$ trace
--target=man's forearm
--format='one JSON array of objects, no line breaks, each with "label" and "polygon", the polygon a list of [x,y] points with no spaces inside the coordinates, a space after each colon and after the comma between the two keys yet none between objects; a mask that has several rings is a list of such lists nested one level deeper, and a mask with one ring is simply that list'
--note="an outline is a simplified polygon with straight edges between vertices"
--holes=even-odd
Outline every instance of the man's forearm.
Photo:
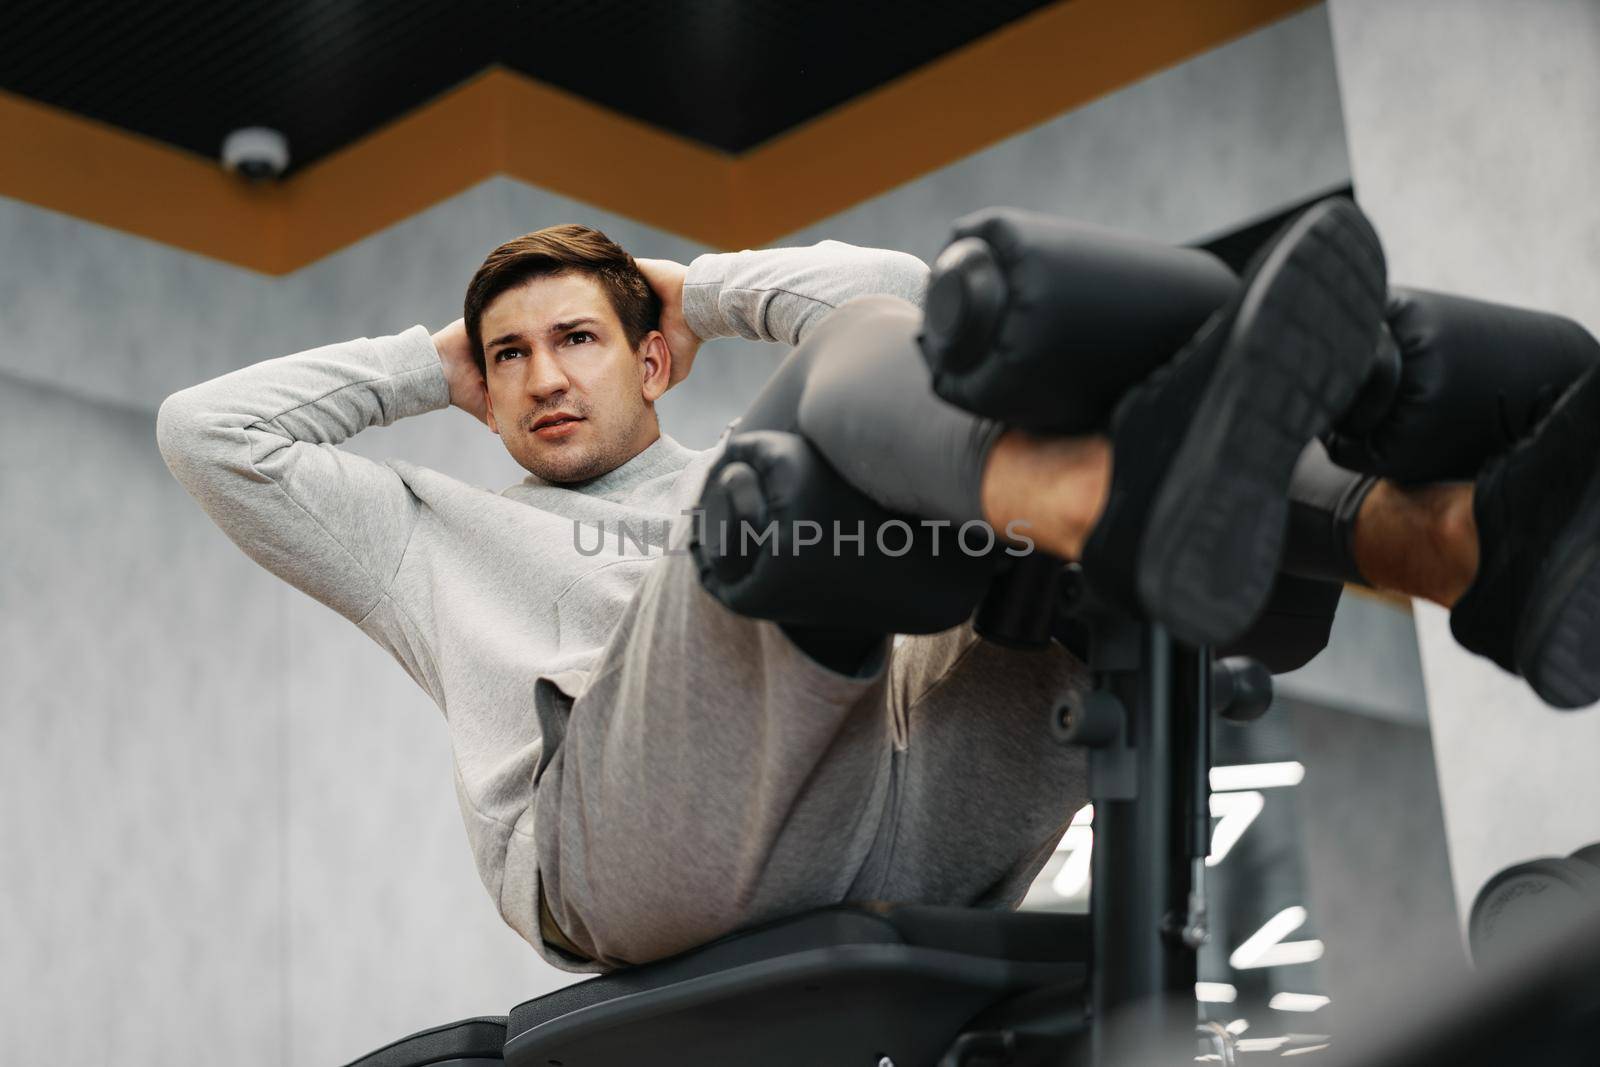
[{"label": "man's forearm", "polygon": [[904,253],[827,241],[813,246],[705,255],[693,260],[683,287],[685,317],[690,328],[702,339],[737,336],[756,340],[795,344],[838,306],[858,296],[887,294],[921,304],[929,270],[919,259]]},{"label": "man's forearm", "polygon": [[164,402],[158,417],[158,436],[165,455],[182,465],[193,459],[221,458],[219,454],[237,451],[245,437],[255,437],[252,456],[260,459],[262,448],[272,448],[272,439],[336,445],[371,425],[386,425],[398,418],[446,406],[450,398],[439,357],[425,328],[418,327],[393,337],[357,339],[257,363],[173,394]]}]

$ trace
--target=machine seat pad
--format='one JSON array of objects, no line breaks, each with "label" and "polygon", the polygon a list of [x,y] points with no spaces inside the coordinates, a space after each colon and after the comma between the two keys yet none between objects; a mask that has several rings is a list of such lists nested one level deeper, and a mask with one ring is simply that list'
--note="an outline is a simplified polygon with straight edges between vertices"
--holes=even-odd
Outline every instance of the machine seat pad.
[{"label": "machine seat pad", "polygon": [[896,1063],[914,1063],[943,1049],[970,1017],[1010,996],[1045,987],[1081,985],[1087,973],[1091,939],[1087,916],[916,905],[866,904],[823,909],[739,932],[679,956],[586,980],[516,1006],[509,1017],[506,1059],[514,1067],[610,1067],[676,1047],[682,1062],[706,1066],[749,1062],[758,1050],[763,1064],[834,1062],[833,1055],[855,1058],[852,1050],[890,1054]]},{"label": "machine seat pad", "polygon": [[501,1062],[506,1033],[507,1016],[472,1018],[420,1031],[395,1041],[352,1062],[346,1067],[420,1067],[488,1064]]}]

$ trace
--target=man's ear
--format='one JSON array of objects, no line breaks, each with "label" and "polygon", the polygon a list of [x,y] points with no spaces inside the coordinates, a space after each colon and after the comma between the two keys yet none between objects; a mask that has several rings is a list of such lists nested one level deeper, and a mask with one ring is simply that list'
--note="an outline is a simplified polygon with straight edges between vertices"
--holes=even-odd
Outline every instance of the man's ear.
[{"label": "man's ear", "polygon": [[672,363],[672,355],[664,335],[659,331],[651,331],[642,341],[639,352],[643,374],[642,390],[645,401],[652,403],[663,395],[669,386]]},{"label": "man's ear", "polygon": [[500,432],[493,411],[492,398],[485,382],[483,382],[484,396],[486,408],[486,416],[485,420],[488,427],[492,432],[498,435]]}]

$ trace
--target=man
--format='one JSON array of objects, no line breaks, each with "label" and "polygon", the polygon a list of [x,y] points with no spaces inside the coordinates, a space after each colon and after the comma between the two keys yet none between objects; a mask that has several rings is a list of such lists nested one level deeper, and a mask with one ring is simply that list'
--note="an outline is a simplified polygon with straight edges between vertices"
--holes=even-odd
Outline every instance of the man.
[{"label": "man", "polygon": [[[664,957],[762,919],[855,898],[1015,906],[1085,795],[1082,756],[1049,740],[1040,708],[1084,675],[1070,654],[1012,652],[978,640],[969,626],[900,644],[797,633],[730,613],[703,591],[684,546],[690,510],[719,451],[691,452],[660,430],[653,403],[689,372],[700,341],[729,335],[804,346],[838,306],[870,293],[918,302],[927,270],[910,255],[838,245],[700,256],[689,266],[633,259],[596,231],[566,225],[523,236],[493,251],[468,287],[464,319],[440,330],[345,342],[247,367],[169,397],[158,415],[158,440],[169,467],[227,534],[258,562],[342,614],[388,650],[443,710],[450,730],[458,798],[480,875],[506,921],[558,967],[589,971]],[[1165,437],[1136,460],[1126,438],[1039,439],[997,428],[973,434],[959,456],[961,496],[1000,529],[1025,519],[1044,548],[1077,559],[1108,512],[1129,529],[1129,496],[1113,483],[1137,476],[1147,502],[1193,454]],[[1353,523],[1357,562],[1373,581],[1449,604],[1471,584],[1476,564],[1470,486],[1423,498],[1385,484],[1367,495]],[[398,460],[379,464],[335,447],[354,432],[453,405],[484,421],[531,476],[497,494]],[[1238,346],[1211,329],[1135,400],[1134,421],[1161,418],[1177,394],[1217,396]],[[643,531],[653,551],[584,553],[576,537],[582,527]],[[1271,271],[1246,281],[1248,292],[1285,295]]]}]

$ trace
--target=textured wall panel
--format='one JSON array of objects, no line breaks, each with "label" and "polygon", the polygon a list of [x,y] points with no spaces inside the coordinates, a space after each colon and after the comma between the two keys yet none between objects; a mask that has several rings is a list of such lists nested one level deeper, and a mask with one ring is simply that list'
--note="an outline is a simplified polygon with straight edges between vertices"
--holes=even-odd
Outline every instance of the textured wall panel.
[{"label": "textured wall panel", "polygon": [[273,578],[248,566],[171,478],[155,450],[153,416],[96,404],[0,375],[0,774],[0,1025],[7,1063],[167,1065],[175,1045],[201,1032],[216,1062],[262,1066],[282,1062],[284,1023],[285,592]]},{"label": "textured wall panel", "polygon": [[[1380,229],[1396,281],[1563,312],[1594,330],[1600,327],[1600,205],[1593,195],[1600,145],[1600,6],[1563,0],[1506,5],[1484,0],[1424,0],[1400,5],[1370,0],[1335,0],[1331,10],[1356,190]],[[1463,918],[1481,884],[1503,866],[1539,855],[1562,854],[1600,838],[1600,713],[1561,713],[1546,708],[1523,683],[1454,645],[1444,611],[1426,606],[1418,609],[1420,642],[1456,892]]]},{"label": "textured wall panel", "polygon": [[[1330,1014],[1347,1019],[1380,1002],[1405,1001],[1416,993],[1411,978],[1421,970],[1438,978],[1464,970],[1467,960],[1459,937],[1432,743],[1426,724],[1392,722],[1287,700],[1282,710],[1289,717],[1308,770],[1297,795],[1310,907],[1328,942],[1320,972],[1326,984],[1320,991],[1333,998]],[[1327,1020],[1318,1013],[1313,1031],[1326,1032]]]}]

